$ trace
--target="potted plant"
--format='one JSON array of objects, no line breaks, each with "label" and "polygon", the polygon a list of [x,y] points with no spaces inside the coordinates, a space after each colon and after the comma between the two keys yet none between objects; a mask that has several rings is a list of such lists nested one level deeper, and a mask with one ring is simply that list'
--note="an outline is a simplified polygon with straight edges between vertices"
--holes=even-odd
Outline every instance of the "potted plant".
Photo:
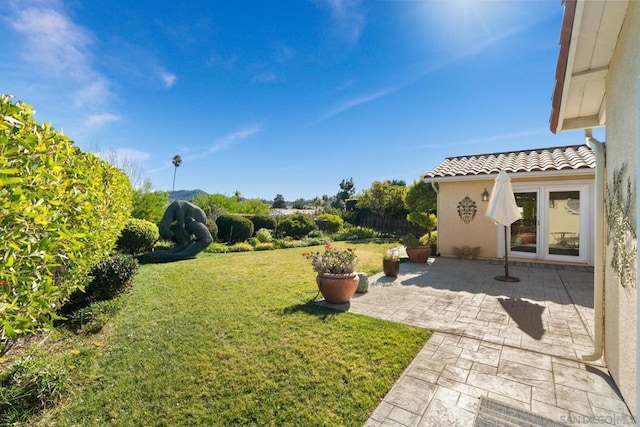
[{"label": "potted plant", "polygon": [[355,271],[357,259],[354,249],[350,248],[344,249],[339,249],[335,248],[330,244],[326,244],[323,252],[305,252],[302,255],[311,261],[312,267],[317,274],[316,281],[322,295],[326,302],[337,304],[349,302],[358,287],[359,282],[359,278]]},{"label": "potted plant", "polygon": [[383,269],[385,276],[392,277],[397,277],[399,273],[400,262],[399,255],[396,251],[390,250],[383,255]]},{"label": "potted plant", "polygon": [[410,233],[405,236],[402,240],[402,242],[405,246],[408,257],[411,262],[420,263],[425,263],[431,255],[431,248],[428,244],[429,237],[425,236],[428,241],[422,241],[422,239],[419,239],[414,235]]}]

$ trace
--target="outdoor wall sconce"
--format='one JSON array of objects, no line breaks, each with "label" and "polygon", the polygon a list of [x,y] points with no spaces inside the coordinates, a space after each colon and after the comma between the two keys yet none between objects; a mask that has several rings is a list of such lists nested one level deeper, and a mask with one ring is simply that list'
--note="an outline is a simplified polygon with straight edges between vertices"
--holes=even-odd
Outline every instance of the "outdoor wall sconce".
[{"label": "outdoor wall sconce", "polygon": [[486,188],[485,188],[481,196],[481,200],[484,202],[487,202],[489,200],[489,196],[490,196]]}]

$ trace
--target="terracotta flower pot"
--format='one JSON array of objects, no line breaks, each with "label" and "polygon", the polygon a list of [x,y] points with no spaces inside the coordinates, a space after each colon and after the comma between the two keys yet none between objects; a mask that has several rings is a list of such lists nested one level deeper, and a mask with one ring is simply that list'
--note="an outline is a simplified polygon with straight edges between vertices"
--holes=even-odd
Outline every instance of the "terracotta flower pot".
[{"label": "terracotta flower pot", "polygon": [[392,277],[397,277],[399,273],[400,264],[400,260],[385,260],[387,259],[383,260],[383,269],[385,276]]},{"label": "terracotta flower pot", "polygon": [[406,247],[406,251],[409,258],[411,262],[418,263],[425,263],[431,255],[431,246],[420,246],[418,247]]},{"label": "terracotta flower pot", "polygon": [[326,302],[336,304],[349,302],[353,296],[359,284],[359,276],[355,273],[350,274],[318,274],[316,280],[321,293],[323,296]]}]

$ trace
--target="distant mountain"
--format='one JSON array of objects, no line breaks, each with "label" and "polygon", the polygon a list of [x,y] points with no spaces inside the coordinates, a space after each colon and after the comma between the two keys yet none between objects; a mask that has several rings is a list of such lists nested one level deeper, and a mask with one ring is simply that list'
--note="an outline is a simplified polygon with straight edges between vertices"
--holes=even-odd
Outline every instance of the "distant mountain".
[{"label": "distant mountain", "polygon": [[195,197],[200,194],[209,194],[204,191],[199,189],[194,190],[181,190],[170,192],[169,198],[173,200],[182,200],[191,201]]}]

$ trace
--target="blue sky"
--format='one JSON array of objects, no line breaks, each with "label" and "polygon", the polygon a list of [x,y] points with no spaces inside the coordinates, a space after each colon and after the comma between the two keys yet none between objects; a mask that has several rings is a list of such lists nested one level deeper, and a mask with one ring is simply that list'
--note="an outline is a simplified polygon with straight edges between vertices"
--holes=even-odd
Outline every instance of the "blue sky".
[{"label": "blue sky", "polygon": [[171,190],[173,174],[172,156],[178,154],[184,159],[176,175],[176,189],[197,189],[230,195],[239,190],[245,197],[271,199],[280,193],[288,200],[337,194],[341,180],[352,177],[358,193],[374,182],[391,179],[412,182],[449,156],[577,144],[584,142],[581,131],[552,135],[548,126],[563,7],[560,0],[442,0],[438,1],[314,0],[198,0],[141,2],[126,0],[6,0],[0,3],[0,90],[35,106],[37,120],[49,122],[74,140],[84,151],[117,151],[119,157],[135,162],[157,190]]}]

